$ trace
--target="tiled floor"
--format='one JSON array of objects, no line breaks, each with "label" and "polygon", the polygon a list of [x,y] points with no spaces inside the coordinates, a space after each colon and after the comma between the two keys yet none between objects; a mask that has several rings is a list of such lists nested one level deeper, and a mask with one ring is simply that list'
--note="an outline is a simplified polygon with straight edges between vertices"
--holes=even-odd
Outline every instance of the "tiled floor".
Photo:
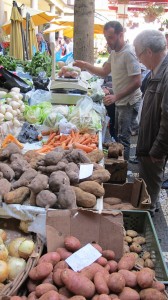
[{"label": "tiled floor", "polygon": [[[153,219],[153,221],[158,237],[165,260],[168,267],[168,190],[161,189],[160,198],[161,209],[155,215]],[[127,174],[131,174],[128,177],[129,180],[132,180],[133,178],[138,176],[138,165],[128,163],[128,170],[131,171]],[[136,137],[132,137],[132,140],[130,156],[134,156],[135,152],[136,142]],[[165,171],[164,180],[168,178],[168,162]]]}]

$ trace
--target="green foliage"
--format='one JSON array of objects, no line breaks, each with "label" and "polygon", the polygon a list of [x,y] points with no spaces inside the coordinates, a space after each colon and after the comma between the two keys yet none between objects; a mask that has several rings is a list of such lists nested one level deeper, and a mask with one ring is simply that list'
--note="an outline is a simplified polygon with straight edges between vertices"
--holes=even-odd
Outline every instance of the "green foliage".
[{"label": "green foliage", "polygon": [[38,76],[38,75],[41,71],[45,71],[47,76],[49,77],[51,76],[52,64],[52,59],[47,53],[43,53],[37,52],[36,53],[33,57],[31,62],[27,62],[25,66],[24,65],[24,69],[27,73],[28,72],[33,76]]},{"label": "green foliage", "polygon": [[18,63],[19,62],[21,61],[18,61],[14,58],[7,55],[3,56],[5,55],[0,55],[0,65],[7,69],[7,70],[11,71],[15,71]]},{"label": "green foliage", "polygon": [[163,12],[164,14],[164,8],[161,4],[160,6],[154,5],[148,5],[144,12],[145,17],[146,16],[155,16],[156,18],[162,14]]}]

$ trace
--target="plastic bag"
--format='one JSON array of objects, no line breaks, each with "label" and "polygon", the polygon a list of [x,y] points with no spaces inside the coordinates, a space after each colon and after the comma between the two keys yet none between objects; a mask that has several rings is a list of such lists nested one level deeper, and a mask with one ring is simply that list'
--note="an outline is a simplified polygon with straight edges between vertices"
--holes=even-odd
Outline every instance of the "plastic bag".
[{"label": "plastic bag", "polygon": [[70,134],[72,130],[75,132],[77,131],[77,127],[73,124],[72,123],[67,121],[67,120],[63,118],[63,119],[60,120],[59,125],[59,129],[60,133],[65,134]]},{"label": "plastic bag", "polygon": [[33,83],[36,90],[38,89],[48,91],[49,89],[49,87],[50,79],[47,77],[45,72],[40,72],[38,76],[37,77],[33,77]]},{"label": "plastic bag", "polygon": [[32,91],[29,102],[30,105],[35,105],[39,104],[43,102],[51,102],[52,96],[51,92],[49,91],[47,91],[39,89],[38,90]]},{"label": "plastic bag", "polygon": [[32,87],[26,83],[26,82],[16,75],[12,73],[6,69],[4,68],[0,68],[0,86],[5,88],[9,90],[13,88],[13,87],[17,87],[20,88],[20,92],[22,93],[26,93],[32,89]]},{"label": "plastic bag", "polygon": [[98,80],[94,82],[89,83],[91,84],[90,85],[91,90],[89,92],[90,96],[94,102],[98,102],[101,103],[105,95],[105,94],[102,88],[101,87],[100,81]]}]

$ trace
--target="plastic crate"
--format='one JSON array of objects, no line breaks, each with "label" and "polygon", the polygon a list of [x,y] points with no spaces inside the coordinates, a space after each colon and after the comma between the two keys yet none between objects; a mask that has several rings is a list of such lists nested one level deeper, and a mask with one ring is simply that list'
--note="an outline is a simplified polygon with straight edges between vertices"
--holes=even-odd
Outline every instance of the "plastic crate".
[{"label": "plastic crate", "polygon": [[167,268],[158,239],[152,219],[149,213],[150,212],[142,211],[123,211],[124,226],[126,230],[130,229],[136,231],[143,236],[144,236],[146,240],[146,244],[143,245],[143,251],[147,251],[151,252],[152,259],[154,259],[155,265],[155,270],[156,278],[157,280],[162,282],[167,285],[168,283],[168,272]]}]

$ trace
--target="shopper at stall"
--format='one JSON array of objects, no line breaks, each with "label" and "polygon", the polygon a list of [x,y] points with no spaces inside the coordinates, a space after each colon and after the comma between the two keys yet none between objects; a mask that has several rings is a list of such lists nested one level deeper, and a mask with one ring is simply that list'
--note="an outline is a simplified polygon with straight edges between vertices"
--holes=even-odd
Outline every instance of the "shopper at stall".
[{"label": "shopper at stall", "polygon": [[129,159],[130,143],[130,138],[131,134],[130,129],[131,122],[134,115],[134,109],[138,101],[141,101],[141,94],[140,90],[141,80],[141,71],[139,63],[132,49],[132,47],[124,41],[124,31],[122,25],[117,21],[111,21],[106,23],[104,27],[104,35],[107,41],[108,46],[110,47],[112,51],[106,64],[102,67],[96,67],[92,65],[87,62],[81,61],[75,61],[74,65],[86,70],[99,76],[104,77],[108,75],[111,71],[113,83],[113,88],[114,94],[109,94],[105,96],[104,100],[104,104],[108,106],[114,103],[116,104],[116,116],[115,121],[116,125],[115,128],[117,133],[118,139],[124,146],[124,157],[127,161]]},{"label": "shopper at stall", "polygon": [[38,46],[39,53],[40,52],[42,53],[47,52],[48,53],[49,52],[48,49],[47,43],[44,38],[42,33],[37,33],[36,35]]},{"label": "shopper at stall", "polygon": [[151,72],[151,78],[149,78],[143,101],[143,106],[141,116],[137,146],[137,154],[139,162],[139,176],[145,180],[148,192],[151,198],[151,212],[152,216],[157,211],[159,206],[159,194],[162,182],[163,170],[167,159],[168,151],[168,56],[166,48],[166,40],[164,35],[160,31],[154,30],[145,30],[136,37],[134,41],[135,50],[138,58]]}]

